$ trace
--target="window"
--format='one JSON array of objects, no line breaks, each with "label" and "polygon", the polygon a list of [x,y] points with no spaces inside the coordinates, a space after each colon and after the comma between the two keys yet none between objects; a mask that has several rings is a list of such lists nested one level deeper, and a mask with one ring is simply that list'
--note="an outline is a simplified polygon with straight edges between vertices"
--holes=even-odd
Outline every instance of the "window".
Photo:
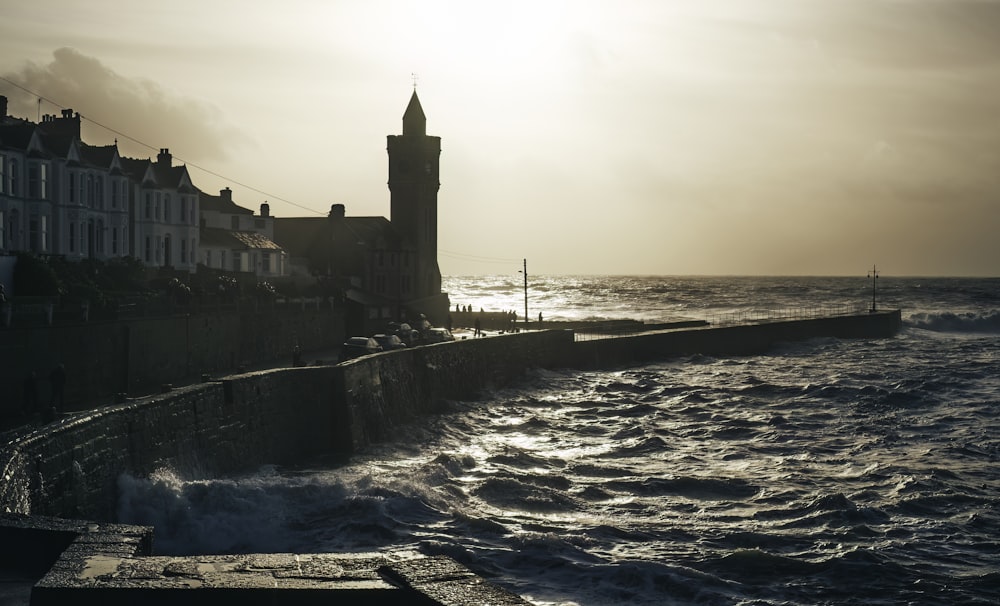
[{"label": "window", "polygon": [[161,206],[162,196],[161,192],[155,192],[154,218],[157,221],[161,220],[162,215],[161,212]]},{"label": "window", "polygon": [[219,266],[220,270],[225,268],[226,260],[226,251],[222,250],[224,251],[220,251],[220,262]]},{"label": "window", "polygon": [[265,224],[265,220],[261,218],[258,218],[254,220],[254,224],[256,229],[264,229],[266,225]]},{"label": "window", "polygon": [[19,170],[17,159],[11,159],[9,165],[9,181],[8,194],[12,196],[19,196],[18,168]]},{"label": "window", "polygon": [[[5,237],[6,229],[5,231],[4,213],[2,209],[0,209],[0,250],[5,249]],[[0,162],[3,162],[2,158],[0,158]],[[0,183],[2,183],[2,178],[0,178]]]},{"label": "window", "polygon": [[111,184],[111,209],[118,209],[119,189],[119,183],[117,180],[113,180]]},{"label": "window", "polygon": [[180,222],[186,224],[187,222],[187,202],[183,196],[180,199]]},{"label": "window", "polygon": [[205,259],[205,263],[206,267],[211,268],[211,250],[206,250]]},{"label": "window", "polygon": [[186,239],[182,238],[180,242],[180,259],[181,263],[187,263],[187,254]]},{"label": "window", "polygon": [[94,208],[96,207],[96,203],[95,182],[93,173],[87,176],[87,206]]},{"label": "window", "polygon": [[233,254],[232,267],[233,271],[241,271],[241,264],[242,256],[240,252],[234,251]]},{"label": "window", "polygon": [[239,229],[239,216],[235,215],[234,214],[231,218],[231,230],[236,231],[240,230]]},{"label": "window", "polygon": [[159,265],[163,257],[163,244],[161,236],[156,236],[155,239],[154,254],[156,263]]},{"label": "window", "polygon": [[16,209],[12,209],[10,213],[8,228],[8,235],[7,239],[8,245],[11,249],[16,249],[19,245],[20,223],[20,212]]},{"label": "window", "polygon": [[163,221],[167,223],[171,222],[171,210],[170,206],[171,202],[170,194],[164,194],[164,202],[163,209],[164,213],[163,217]]},{"label": "window", "polygon": [[40,218],[40,243],[42,252],[48,252],[50,248],[49,242],[48,225],[48,216],[43,214]]},{"label": "window", "polygon": [[262,253],[262,271],[265,273],[271,273],[271,254],[266,252]]},{"label": "window", "polygon": [[145,192],[145,209],[144,216],[146,220],[150,220],[152,217],[152,192]]},{"label": "window", "polygon": [[40,173],[39,163],[35,162],[31,162],[28,167],[28,197],[36,199],[40,197]]},{"label": "window", "polygon": [[77,227],[75,222],[69,222],[69,252],[72,253],[76,251],[77,237]]},{"label": "window", "polygon": [[111,229],[112,241],[112,251],[111,251],[114,256],[117,256],[119,251],[119,228],[115,227]]},{"label": "window", "polygon": [[[6,157],[0,154],[0,194],[6,193]],[[0,227],[2,227],[2,222],[0,222]]]},{"label": "window", "polygon": [[145,241],[145,253],[144,258],[146,263],[150,263],[152,258],[151,243],[151,238],[148,236],[146,236]]},{"label": "window", "polygon": [[104,178],[102,175],[98,175],[95,179],[95,194],[94,207],[102,210],[105,208],[104,191]]}]

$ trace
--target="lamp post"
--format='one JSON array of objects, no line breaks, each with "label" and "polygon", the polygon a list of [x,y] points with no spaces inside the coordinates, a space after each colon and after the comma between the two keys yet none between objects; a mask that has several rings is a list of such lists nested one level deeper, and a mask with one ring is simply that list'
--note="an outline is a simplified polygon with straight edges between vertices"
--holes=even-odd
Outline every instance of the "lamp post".
[{"label": "lamp post", "polygon": [[529,320],[528,311],[528,285],[527,278],[526,257],[523,261],[523,266],[524,288],[524,303],[525,325],[527,330]]},{"label": "lamp post", "polygon": [[872,279],[872,300],[871,307],[869,311],[871,313],[876,312],[876,287],[878,276],[878,272],[875,265],[873,263],[873,268],[868,273],[868,277]]}]

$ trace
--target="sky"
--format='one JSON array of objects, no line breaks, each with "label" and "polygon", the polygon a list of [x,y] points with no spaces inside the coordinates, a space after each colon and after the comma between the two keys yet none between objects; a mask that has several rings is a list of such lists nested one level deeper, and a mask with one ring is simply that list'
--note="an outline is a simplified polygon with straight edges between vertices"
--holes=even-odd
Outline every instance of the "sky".
[{"label": "sky", "polygon": [[516,274],[526,259],[529,274],[726,275],[864,275],[875,265],[883,276],[999,276],[1000,256],[1000,0],[508,0],[502,3],[461,0],[173,0],[166,2],[38,0],[5,4],[0,14],[0,91],[10,99],[9,114],[32,119],[70,107],[83,117],[83,141],[96,146],[118,141],[123,156],[147,158],[168,147],[176,163],[186,163],[197,187],[211,193],[230,186],[237,204],[255,210],[267,200],[274,216],[322,216],[335,204],[345,204],[348,216],[388,216],[386,136],[402,132],[402,115],[415,85],[427,118],[427,133],[442,137],[438,226],[440,267],[443,275]]}]

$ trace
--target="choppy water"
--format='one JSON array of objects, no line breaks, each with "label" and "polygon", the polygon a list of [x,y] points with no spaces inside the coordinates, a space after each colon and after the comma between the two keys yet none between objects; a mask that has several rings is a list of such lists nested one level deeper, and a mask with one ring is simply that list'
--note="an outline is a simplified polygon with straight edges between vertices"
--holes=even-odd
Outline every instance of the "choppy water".
[{"label": "choppy water", "polygon": [[[394,442],[377,446],[342,467],[315,461],[296,469],[269,467],[246,477],[192,481],[165,469],[152,477],[122,479],[121,520],[156,525],[157,549],[165,553],[377,551],[447,554],[538,604],[992,604],[1000,600],[1000,449],[1000,279],[882,279],[878,305],[904,308],[904,331],[886,340],[818,340],[781,346],[764,355],[740,357],[691,356],[612,372],[538,371],[516,388],[487,394],[478,402],[454,402],[451,412],[403,429]],[[529,289],[529,304],[550,319],[637,317],[656,321],[743,309],[871,301],[871,283],[862,278],[539,278],[537,292]],[[488,309],[523,309],[523,285],[514,277],[445,280],[453,302]]]}]

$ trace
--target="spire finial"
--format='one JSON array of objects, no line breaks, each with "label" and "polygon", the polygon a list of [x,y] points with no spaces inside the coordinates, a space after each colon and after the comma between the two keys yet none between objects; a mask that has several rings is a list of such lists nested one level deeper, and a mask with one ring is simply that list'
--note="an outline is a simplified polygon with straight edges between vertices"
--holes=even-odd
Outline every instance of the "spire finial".
[{"label": "spire finial", "polygon": [[418,75],[415,73],[411,72],[411,77],[413,81],[413,89],[415,93],[417,86]]}]

